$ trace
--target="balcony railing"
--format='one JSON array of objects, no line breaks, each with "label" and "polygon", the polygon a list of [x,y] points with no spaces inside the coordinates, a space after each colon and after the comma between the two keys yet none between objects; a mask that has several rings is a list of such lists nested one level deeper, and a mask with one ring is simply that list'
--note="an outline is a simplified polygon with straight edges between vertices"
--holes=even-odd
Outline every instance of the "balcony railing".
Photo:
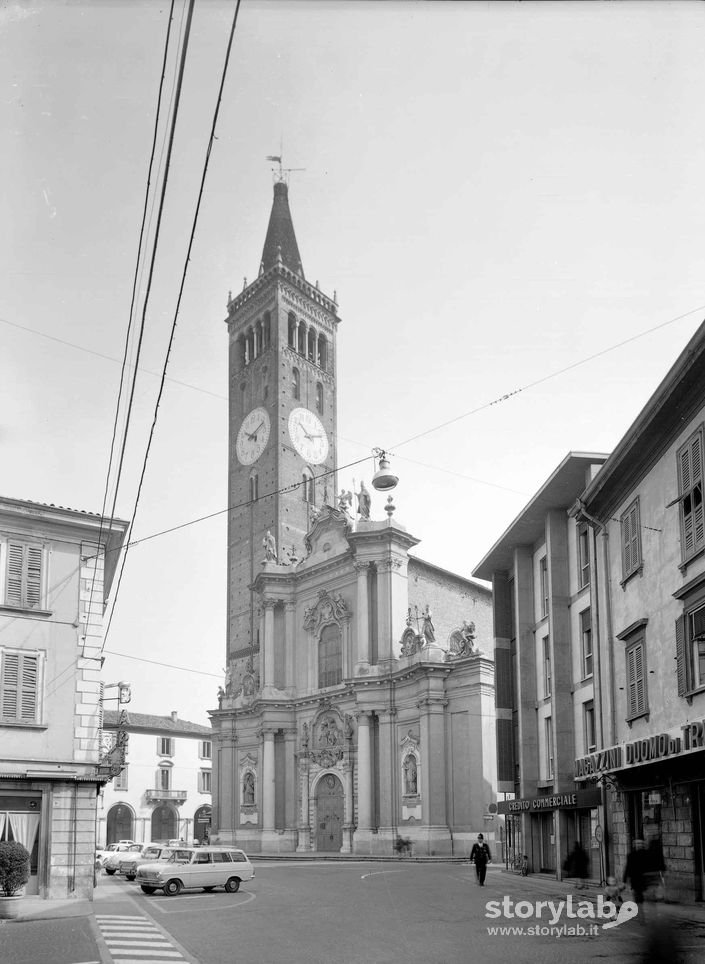
[{"label": "balcony railing", "polygon": [[187,790],[178,790],[154,788],[146,790],[146,799],[148,803],[155,802],[162,802],[167,801],[172,802],[183,803],[187,798]]}]

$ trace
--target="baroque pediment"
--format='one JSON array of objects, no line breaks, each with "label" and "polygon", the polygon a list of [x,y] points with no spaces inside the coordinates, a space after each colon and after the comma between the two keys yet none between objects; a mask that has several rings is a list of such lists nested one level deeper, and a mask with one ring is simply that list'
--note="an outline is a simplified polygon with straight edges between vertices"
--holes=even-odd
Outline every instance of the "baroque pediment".
[{"label": "baroque pediment", "polygon": [[305,562],[309,564],[329,559],[349,551],[350,547],[348,537],[352,529],[350,516],[346,512],[324,504],[305,539],[305,544],[308,556]]}]

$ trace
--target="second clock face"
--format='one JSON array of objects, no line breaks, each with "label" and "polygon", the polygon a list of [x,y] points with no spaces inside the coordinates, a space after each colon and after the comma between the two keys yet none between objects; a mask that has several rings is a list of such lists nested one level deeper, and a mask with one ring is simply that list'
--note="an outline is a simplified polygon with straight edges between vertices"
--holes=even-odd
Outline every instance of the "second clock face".
[{"label": "second clock face", "polygon": [[267,411],[261,407],[257,407],[248,414],[243,421],[237,435],[236,446],[237,457],[243,466],[253,464],[259,457],[266,447],[270,432],[270,420]]},{"label": "second clock face", "polygon": [[315,414],[304,408],[296,408],[290,413],[288,425],[289,435],[296,451],[307,463],[315,465],[324,462],[328,454],[329,444],[325,430],[320,420]]}]

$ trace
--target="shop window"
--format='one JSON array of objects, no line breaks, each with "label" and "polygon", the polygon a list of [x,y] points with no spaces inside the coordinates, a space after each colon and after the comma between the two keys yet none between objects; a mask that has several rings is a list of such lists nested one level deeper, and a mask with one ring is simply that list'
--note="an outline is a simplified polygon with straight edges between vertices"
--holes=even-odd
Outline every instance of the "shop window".
[{"label": "shop window", "polygon": [[703,445],[703,428],[701,425],[697,430],[677,453],[681,535],[681,551],[683,563],[705,548],[705,521],[703,501],[703,469],[702,465]]},{"label": "shop window", "polygon": [[677,620],[675,629],[678,690],[679,695],[689,697],[692,693],[705,688],[705,575],[698,578],[698,584],[676,594],[676,598],[682,599],[684,606],[683,615]]},{"label": "shop window", "polygon": [[578,550],[578,569],[579,587],[584,588],[590,584],[590,563],[589,540],[589,530],[587,524],[582,524],[578,526],[577,538]]},{"label": "shop window", "polygon": [[336,625],[328,625],[322,630],[319,642],[318,677],[319,688],[337,685],[342,681],[342,640],[340,627]]},{"label": "shop window", "polygon": [[588,608],[580,613],[581,643],[582,669],[582,677],[585,679],[593,676],[593,648],[592,639],[591,610]]},{"label": "shop window", "polygon": [[636,572],[641,571],[642,567],[642,554],[639,498],[637,498],[622,515],[620,520],[621,530],[622,562],[622,580],[624,581]]},{"label": "shop window", "polygon": [[21,650],[0,649],[0,723],[36,724],[41,722],[42,714],[41,700],[42,684],[43,654]]}]

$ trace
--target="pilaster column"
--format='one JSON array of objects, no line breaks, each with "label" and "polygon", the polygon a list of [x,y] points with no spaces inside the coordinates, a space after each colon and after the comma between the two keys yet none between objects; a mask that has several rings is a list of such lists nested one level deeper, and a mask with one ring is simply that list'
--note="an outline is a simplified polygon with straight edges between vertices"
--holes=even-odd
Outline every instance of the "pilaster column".
[{"label": "pilaster column", "polygon": [[395,708],[388,707],[377,711],[379,722],[379,768],[381,773],[388,774],[387,778],[380,781],[379,815],[380,831],[394,827],[398,824],[400,811],[399,804],[399,779],[398,750],[395,737],[395,723],[397,712]]},{"label": "pilaster column", "polygon": [[285,634],[286,656],[286,672],[285,687],[296,688],[296,665],[295,626],[295,604],[292,602],[285,602]]},{"label": "pilaster column", "polygon": [[262,774],[262,831],[274,831],[275,817],[275,766],[274,743],[275,729],[263,729],[262,733],[263,739]]},{"label": "pilaster column", "polygon": [[355,674],[366,673],[369,668],[369,610],[368,587],[368,576],[369,564],[365,562],[355,563],[355,569],[357,573],[357,618],[356,622],[357,644],[357,663],[355,667]]},{"label": "pilaster column", "polygon": [[360,711],[357,715],[357,721],[358,753],[357,757],[358,777],[357,830],[369,831],[371,827],[371,765],[370,716],[369,711]]},{"label": "pilaster column", "polygon": [[265,599],[262,604],[264,613],[263,622],[263,637],[261,646],[263,661],[262,682],[263,688],[272,687],[274,683],[274,610],[277,600],[269,599]]}]

